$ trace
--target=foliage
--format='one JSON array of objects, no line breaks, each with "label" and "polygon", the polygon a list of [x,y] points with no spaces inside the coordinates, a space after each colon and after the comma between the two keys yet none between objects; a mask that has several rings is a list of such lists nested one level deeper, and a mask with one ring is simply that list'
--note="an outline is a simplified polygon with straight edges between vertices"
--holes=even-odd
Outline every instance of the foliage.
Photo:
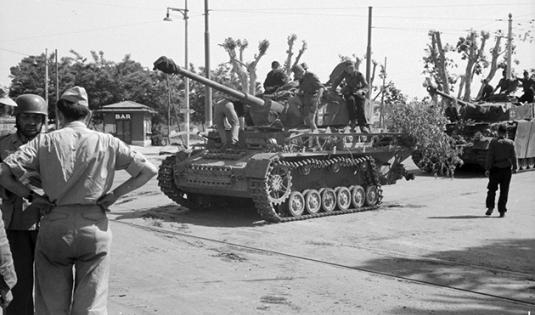
[{"label": "foliage", "polygon": [[453,176],[456,167],[461,165],[463,161],[459,158],[461,151],[453,145],[454,139],[445,133],[445,128],[447,121],[439,107],[431,106],[426,103],[417,103],[411,104],[399,103],[394,106],[389,106],[386,115],[386,120],[389,124],[388,129],[408,134],[416,139],[416,149],[418,156],[416,163],[421,169],[429,171],[436,175],[442,175]]}]

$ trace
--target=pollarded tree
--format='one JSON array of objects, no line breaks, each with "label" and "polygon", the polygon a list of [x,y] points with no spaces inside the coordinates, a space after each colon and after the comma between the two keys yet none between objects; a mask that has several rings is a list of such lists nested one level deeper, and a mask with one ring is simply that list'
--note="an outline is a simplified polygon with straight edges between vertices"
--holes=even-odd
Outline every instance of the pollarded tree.
[{"label": "pollarded tree", "polygon": [[302,56],[306,50],[307,49],[307,45],[306,41],[303,40],[301,45],[294,60],[292,61],[294,53],[294,49],[295,41],[297,40],[297,36],[296,34],[292,34],[287,37],[288,50],[287,48],[286,53],[287,55],[283,66],[285,71],[288,76],[291,74],[291,70],[293,66],[299,64],[299,62]]},{"label": "pollarded tree", "polygon": [[254,95],[257,91],[257,84],[256,80],[257,76],[256,71],[256,66],[261,58],[264,56],[269,46],[269,41],[265,40],[259,41],[258,50],[251,62],[244,62],[244,52],[248,45],[248,40],[236,40],[230,37],[229,36],[221,45],[229,55],[233,71],[239,78],[241,85],[241,91]]}]

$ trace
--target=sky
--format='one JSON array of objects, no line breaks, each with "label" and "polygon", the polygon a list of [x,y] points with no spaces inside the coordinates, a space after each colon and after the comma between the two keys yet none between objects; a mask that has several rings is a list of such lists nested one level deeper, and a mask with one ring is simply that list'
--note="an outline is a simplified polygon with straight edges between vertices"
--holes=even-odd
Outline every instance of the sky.
[{"label": "sky", "polygon": [[[209,0],[210,63],[212,67],[230,59],[220,44],[227,38],[247,39],[249,47],[245,52],[245,61],[253,60],[259,41],[266,39],[270,42],[270,47],[257,66],[258,80],[263,81],[274,59],[283,63],[286,57],[287,38],[291,33],[298,36],[297,44],[306,41],[308,48],[301,59],[325,82],[334,66],[339,62],[339,56],[366,55],[368,32],[368,7],[372,6],[372,28],[371,39],[372,59],[383,65],[386,59],[387,81],[392,81],[408,97],[424,97],[426,92],[422,85],[424,78],[422,74],[424,50],[429,42],[428,30],[436,30],[442,33],[442,42],[454,45],[459,37],[466,35],[469,29],[488,31],[492,34],[498,30],[507,31],[509,13],[513,14],[513,35],[524,33],[531,28],[533,35],[535,14],[535,0],[435,0],[416,0],[412,1],[390,0],[375,1],[355,0]],[[91,60],[90,51],[103,51],[106,59],[118,62],[127,54],[144,66],[151,67],[154,60],[161,55],[171,57],[179,64],[184,64],[185,48],[185,25],[180,12],[171,12],[172,22],[164,21],[167,7],[185,9],[185,0],[2,0],[0,14],[0,85],[10,86],[9,68],[19,63],[23,57],[42,54],[47,48],[49,53],[57,49],[59,57],[72,56],[69,51],[74,50]],[[204,66],[204,0],[188,0],[188,59],[195,67]],[[525,69],[535,69],[535,42],[523,42],[515,39],[518,63],[512,70],[520,74]],[[499,74],[491,83],[496,86]],[[365,74],[365,63],[359,69]],[[457,70],[462,73],[464,65]]]}]

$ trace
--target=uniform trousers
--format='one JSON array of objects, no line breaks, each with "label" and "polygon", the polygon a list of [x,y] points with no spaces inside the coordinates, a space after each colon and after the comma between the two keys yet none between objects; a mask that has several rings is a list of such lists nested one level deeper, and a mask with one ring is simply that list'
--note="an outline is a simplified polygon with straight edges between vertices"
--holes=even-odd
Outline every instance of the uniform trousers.
[{"label": "uniform trousers", "polygon": [[34,279],[34,254],[38,232],[37,230],[5,230],[8,238],[12,254],[15,270],[17,277],[17,284],[12,288],[13,300],[5,310],[5,315],[34,315],[33,291]]},{"label": "uniform trousers", "polygon": [[103,210],[95,205],[71,205],[55,207],[42,219],[36,247],[35,269],[36,273],[36,315],[86,314],[99,315],[107,314],[107,302],[111,244],[112,236],[107,217]]},{"label": "uniform trousers", "polygon": [[489,180],[487,188],[488,189],[486,201],[486,205],[487,209],[494,209],[495,203],[495,198],[496,192],[499,185],[500,192],[498,202],[498,210],[500,213],[504,213],[507,211],[506,206],[508,195],[509,187],[512,175],[511,167],[503,168],[497,168],[495,167],[490,169],[489,174]]},{"label": "uniform trousers", "polygon": [[346,104],[350,121],[356,121],[359,127],[368,127],[369,125],[366,118],[365,111],[365,104],[366,100],[363,96],[356,94],[345,94],[344,97]]},{"label": "uniform trousers", "polygon": [[[229,101],[223,101],[216,104],[214,108],[214,116],[217,129],[223,144],[234,144],[238,143],[239,139],[239,132],[240,128],[238,115],[235,108],[233,103]],[[227,138],[225,127],[225,119],[230,126],[231,130],[230,135],[230,142]]]}]

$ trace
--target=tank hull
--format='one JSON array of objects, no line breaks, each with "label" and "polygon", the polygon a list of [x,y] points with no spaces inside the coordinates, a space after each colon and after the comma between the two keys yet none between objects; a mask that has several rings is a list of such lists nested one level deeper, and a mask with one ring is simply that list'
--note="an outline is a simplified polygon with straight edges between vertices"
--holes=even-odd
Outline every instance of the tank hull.
[{"label": "tank hull", "polygon": [[[384,134],[342,134],[336,133],[306,134],[301,131],[293,131],[282,134],[286,141],[284,145],[269,146],[277,136],[281,136],[279,132],[254,133],[242,148],[226,149],[208,147],[190,152],[181,151],[163,161],[158,178],[161,189],[169,198],[182,205],[191,208],[214,207],[227,198],[244,198],[252,201],[260,215],[268,221],[277,222],[366,210],[378,207],[382,197],[381,184],[391,184],[406,174],[401,162],[411,154],[411,148],[403,144],[402,135]],[[310,137],[317,137],[324,147],[312,149],[307,144]],[[331,204],[336,203],[331,210],[328,205],[316,209],[309,204],[317,204],[329,199]],[[259,140],[263,137],[266,140],[262,148]],[[351,202],[351,196],[359,199]],[[365,136],[367,141],[360,141]]]}]

